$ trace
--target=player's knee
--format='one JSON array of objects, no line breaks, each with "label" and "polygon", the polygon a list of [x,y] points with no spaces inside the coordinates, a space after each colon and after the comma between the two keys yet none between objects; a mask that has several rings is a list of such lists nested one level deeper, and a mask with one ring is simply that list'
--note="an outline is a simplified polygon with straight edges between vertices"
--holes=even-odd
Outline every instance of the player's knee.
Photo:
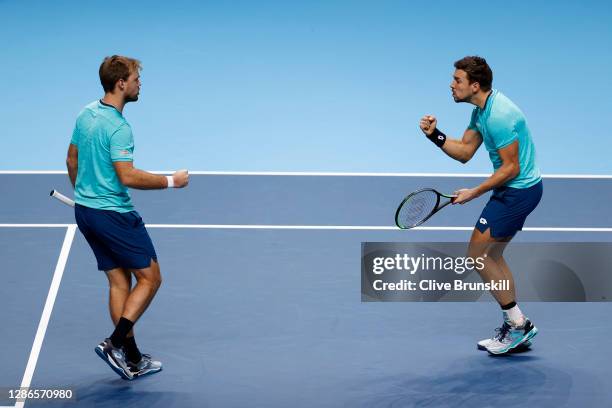
[{"label": "player's knee", "polygon": [[160,287],[162,283],[162,278],[160,272],[158,268],[157,270],[153,270],[152,273],[147,276],[147,280],[150,285],[156,290]]},{"label": "player's knee", "polygon": [[146,272],[148,272],[149,273],[145,273],[143,277],[145,282],[150,286],[156,290],[161,286],[162,280],[161,275],[159,269],[155,270],[156,269],[152,269]]},{"label": "player's knee", "polygon": [[505,249],[505,245],[501,243],[497,244],[492,244],[488,253],[488,257],[489,256],[496,261],[502,258],[504,249]]},{"label": "player's knee", "polygon": [[161,276],[158,274],[154,274],[150,273],[148,274],[144,274],[138,281],[139,284],[143,284],[149,286],[152,290],[157,291],[161,285],[162,279],[161,281]]},{"label": "player's knee", "polygon": [[471,242],[468,247],[468,257],[472,258],[473,259],[485,257],[486,254],[487,256],[487,245],[483,243],[475,242]]},{"label": "player's knee", "polygon": [[110,289],[116,291],[126,292],[130,292],[131,288],[131,286],[129,283],[123,282],[110,281],[109,284]]},{"label": "player's knee", "polygon": [[117,272],[117,271],[107,272],[107,276],[109,284],[109,288],[113,290],[121,291],[125,291],[129,292],[131,289],[131,281],[130,277],[120,273]]},{"label": "player's knee", "polygon": [[158,273],[154,279],[153,283],[156,289],[156,290],[160,288],[162,283],[162,277],[160,273]]},{"label": "player's knee", "polygon": [[139,284],[143,284],[149,286],[155,290],[156,290],[161,286],[162,280],[160,270],[158,265],[156,262],[152,261],[149,268],[139,270],[135,270],[136,277]]},{"label": "player's knee", "polygon": [[152,260],[151,266],[152,266],[151,282],[153,286],[157,289],[161,286],[162,282],[162,278],[161,273],[159,266],[159,265],[156,261]]}]

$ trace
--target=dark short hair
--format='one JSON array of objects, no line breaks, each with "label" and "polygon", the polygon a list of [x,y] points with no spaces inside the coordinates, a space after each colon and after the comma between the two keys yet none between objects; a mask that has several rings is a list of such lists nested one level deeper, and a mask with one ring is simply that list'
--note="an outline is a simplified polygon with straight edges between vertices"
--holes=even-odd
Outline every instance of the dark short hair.
[{"label": "dark short hair", "polygon": [[116,84],[120,79],[127,80],[130,74],[140,71],[141,65],[139,60],[123,56],[113,55],[104,59],[99,69],[99,75],[102,86],[105,92],[109,92],[113,91]]},{"label": "dark short hair", "polygon": [[467,56],[453,63],[455,68],[465,71],[470,84],[475,82],[479,82],[480,88],[484,91],[488,91],[492,88],[493,74],[491,69],[484,58],[477,56]]}]

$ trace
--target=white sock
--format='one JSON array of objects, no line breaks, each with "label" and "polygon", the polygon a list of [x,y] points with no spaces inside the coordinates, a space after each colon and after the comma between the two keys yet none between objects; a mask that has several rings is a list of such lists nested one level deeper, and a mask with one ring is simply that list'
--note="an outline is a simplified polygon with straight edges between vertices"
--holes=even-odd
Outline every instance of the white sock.
[{"label": "white sock", "polygon": [[510,309],[503,311],[504,315],[504,319],[508,321],[512,326],[517,327],[521,327],[525,321],[525,317],[517,304]]}]

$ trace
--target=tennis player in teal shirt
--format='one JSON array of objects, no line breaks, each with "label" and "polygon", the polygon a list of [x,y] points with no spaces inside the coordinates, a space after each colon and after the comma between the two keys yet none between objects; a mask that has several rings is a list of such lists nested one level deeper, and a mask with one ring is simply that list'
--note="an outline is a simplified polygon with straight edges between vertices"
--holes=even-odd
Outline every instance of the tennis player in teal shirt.
[{"label": "tennis player in teal shirt", "polygon": [[[86,239],[96,258],[98,269],[105,272],[109,283],[109,306],[111,318],[114,324],[114,331],[95,348],[95,352],[122,378],[130,380],[162,371],[162,364],[147,354],[142,354],[136,344],[133,327],[151,302],[161,284],[161,274],[155,249],[141,217],[134,209],[128,188],[145,189],[164,189],[170,187],[185,187],[188,182],[188,174],[186,170],[176,172],[171,176],[157,175],[135,168],[133,164],[134,150],[134,137],[130,126],[122,114],[125,104],[138,100],[140,89],[140,62],[136,59],[115,55],[104,59],[99,69],[100,80],[104,91],[103,98],[87,105],[78,115],[68,150],[67,165],[70,180],[75,189],[75,218],[80,231]],[[132,275],[136,277],[137,284],[132,288]]]},{"label": "tennis player in teal shirt", "polygon": [[516,349],[529,347],[538,330],[529,318],[525,316],[517,304],[513,276],[503,256],[504,249],[516,233],[521,230],[528,215],[536,208],[542,196],[543,188],[540,172],[536,162],[535,146],[524,114],[508,97],[492,87],[493,73],[485,59],[477,56],[468,56],[456,62],[451,88],[453,98],[457,103],[466,102],[475,105],[469,124],[461,139],[450,138],[437,128],[437,119],[432,115],[425,115],[420,122],[420,127],[427,137],[448,156],[463,163],[468,162],[483,142],[493,166],[494,173],[478,186],[456,191],[457,197],[453,200],[453,204],[464,204],[490,191],[491,196],[477,221],[470,240],[469,257],[484,257],[484,268],[478,272],[485,282],[504,280],[509,282],[509,290],[491,292],[501,307],[504,321],[491,338],[477,342],[478,349],[485,350],[493,354],[504,354]]}]

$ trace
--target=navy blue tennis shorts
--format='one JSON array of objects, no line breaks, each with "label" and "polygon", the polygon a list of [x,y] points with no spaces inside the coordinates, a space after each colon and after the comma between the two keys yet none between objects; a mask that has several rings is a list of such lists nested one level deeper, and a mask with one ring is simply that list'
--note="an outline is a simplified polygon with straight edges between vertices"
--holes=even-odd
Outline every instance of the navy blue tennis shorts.
[{"label": "navy blue tennis shorts", "polygon": [[521,230],[527,217],[537,206],[541,199],[543,192],[543,185],[542,180],[530,187],[520,189],[509,187],[503,187],[495,189],[489,201],[483,210],[475,226],[482,234],[490,227],[490,235],[495,238],[511,237]]},{"label": "navy blue tennis shorts", "polygon": [[157,261],[157,256],[151,240],[142,219],[136,211],[121,213],[115,211],[95,209],[75,204],[75,216],[77,225],[89,244],[95,255],[99,270],[106,271],[120,267],[131,269],[142,269],[150,267],[151,259]]}]

